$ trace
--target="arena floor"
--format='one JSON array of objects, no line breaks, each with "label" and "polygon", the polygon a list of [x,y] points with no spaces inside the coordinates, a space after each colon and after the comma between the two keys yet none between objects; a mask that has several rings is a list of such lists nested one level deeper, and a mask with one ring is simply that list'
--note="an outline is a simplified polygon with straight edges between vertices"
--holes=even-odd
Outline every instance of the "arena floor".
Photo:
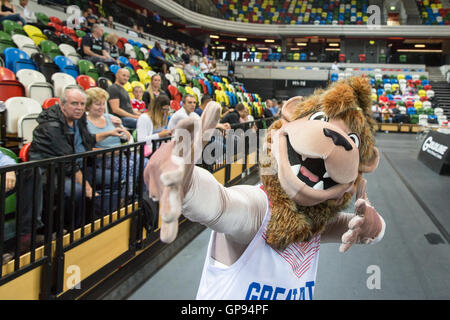
[{"label": "arena floor", "polygon": [[[381,152],[380,166],[377,170],[366,177],[368,181],[367,192],[370,200],[385,219],[387,227],[383,241],[373,246],[353,246],[345,255],[338,252],[338,244],[321,245],[320,257],[314,299],[450,299],[450,278],[447,273],[450,262],[450,196],[450,176],[440,176],[417,160],[420,143],[414,135],[407,134],[379,133],[377,137],[377,145]],[[129,300],[154,299],[195,299],[211,230],[206,229],[176,256],[143,285],[130,296]],[[372,281],[376,274],[380,275],[378,283]],[[256,177],[246,183],[254,184],[258,182]]]}]

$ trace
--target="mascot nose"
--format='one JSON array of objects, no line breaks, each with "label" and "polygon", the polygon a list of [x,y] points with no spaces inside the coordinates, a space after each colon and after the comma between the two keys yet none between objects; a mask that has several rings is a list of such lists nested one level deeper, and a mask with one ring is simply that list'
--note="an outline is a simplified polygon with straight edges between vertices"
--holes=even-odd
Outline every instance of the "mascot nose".
[{"label": "mascot nose", "polygon": [[347,152],[353,149],[351,145],[346,138],[341,135],[341,134],[337,132],[327,128],[323,128],[324,135],[332,139],[333,143],[337,146],[343,146]]}]

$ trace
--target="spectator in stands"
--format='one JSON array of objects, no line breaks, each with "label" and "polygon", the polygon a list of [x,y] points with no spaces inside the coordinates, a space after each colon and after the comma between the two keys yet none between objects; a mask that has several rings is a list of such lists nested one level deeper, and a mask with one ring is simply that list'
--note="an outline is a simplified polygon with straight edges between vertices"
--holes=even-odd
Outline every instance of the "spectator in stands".
[{"label": "spectator in stands", "polygon": [[141,113],[143,113],[147,111],[146,105],[144,101],[142,101],[143,93],[144,92],[142,87],[138,85],[134,87],[132,92],[134,96],[134,97],[131,101],[132,107],[134,112]]},{"label": "spectator in stands", "polygon": [[331,67],[331,70],[334,71],[339,71],[339,66],[337,62],[338,61],[334,61]]},{"label": "spectator in stands", "polygon": [[105,49],[104,45],[103,36],[103,27],[97,24],[94,24],[91,29],[93,31],[90,33],[85,35],[82,39],[81,46],[84,59],[91,61],[94,65],[98,62],[103,62],[108,64],[112,64],[117,63],[108,53]]},{"label": "spectator in stands", "polygon": [[202,48],[202,55],[203,57],[207,57],[209,55],[208,50],[208,43],[205,42]]},{"label": "spectator in stands", "polygon": [[182,60],[177,57],[175,57],[174,53],[176,50],[169,47],[167,47],[165,51],[165,59],[175,67],[182,68],[183,68],[183,65],[180,65],[180,61]]},{"label": "spectator in stands", "polygon": [[228,123],[231,125],[240,123],[240,118],[245,116],[248,115],[248,111],[246,107],[241,103],[238,103],[235,107],[234,109],[230,109],[229,112],[225,113],[225,114],[220,121],[222,123]]},{"label": "spectator in stands", "polygon": [[[191,59],[191,52],[189,47],[186,47],[181,55],[181,57],[183,60],[185,64],[189,64],[189,63]],[[184,47],[184,44],[183,45]]]},{"label": "spectator in stands", "polygon": [[89,27],[93,27],[96,23],[97,25],[98,18],[93,12],[92,8],[88,8],[87,11],[87,15],[86,19]]},{"label": "spectator in stands", "polygon": [[133,23],[135,24],[132,24],[132,29],[129,29],[127,32],[130,36],[137,37],[141,36],[140,35],[137,24]]},{"label": "spectator in stands", "polygon": [[202,57],[200,65],[200,70],[203,75],[208,74],[210,72],[209,67],[209,62],[207,57],[205,56],[203,57]]},{"label": "spectator in stands", "polygon": [[372,109],[373,117],[377,122],[381,122],[381,109],[379,105],[378,104],[374,104],[373,106],[372,104]]},{"label": "spectator in stands", "polygon": [[152,144],[152,140],[166,137],[171,136],[173,130],[169,130],[165,129],[168,124],[168,116],[170,108],[170,99],[165,95],[161,95],[156,98],[154,104],[153,108],[149,108],[147,112],[143,113],[137,120],[137,141],[141,142],[145,141],[151,150]]},{"label": "spectator in stands", "polygon": [[79,19],[78,22],[80,26],[80,29],[85,30],[90,30],[88,25],[87,18],[88,14],[87,10],[86,10],[82,12],[82,14]]},{"label": "spectator in stands", "polygon": [[201,100],[201,104],[193,111],[195,112],[200,116],[201,116],[204,109],[208,103],[208,102],[212,101],[212,98],[208,95],[203,95],[202,99]]},{"label": "spectator in stands", "polygon": [[195,77],[205,78],[204,77],[204,75],[201,70],[200,65],[198,60],[194,60],[193,69],[195,73]]},{"label": "spectator in stands", "polygon": [[209,68],[210,73],[215,74],[217,71],[217,63],[215,58],[214,57],[211,61]]},{"label": "spectator in stands", "polygon": [[107,90],[109,95],[108,103],[109,103],[110,112],[117,116],[121,118],[123,125],[128,128],[135,129],[137,119],[141,114],[133,111],[131,104],[129,93],[124,89],[124,85],[128,82],[130,76],[129,72],[126,68],[122,68],[117,71],[116,76],[116,81],[113,85],[109,86]]},{"label": "spectator in stands", "polygon": [[178,49],[175,47],[172,52],[172,56],[174,60],[173,62],[172,62],[175,67],[183,69],[185,64],[183,60],[179,55]]},{"label": "spectator in stands", "polygon": [[382,104],[381,106],[380,104],[381,113],[381,117],[382,123],[386,123],[387,122],[392,123],[392,110],[386,105],[388,104]]},{"label": "spectator in stands", "polygon": [[[107,138],[101,141],[99,141],[95,144],[95,148],[109,148],[121,145],[121,138],[127,142],[130,138],[129,132],[122,127],[122,122],[119,118],[109,114],[105,114],[106,108],[106,103],[110,95],[104,90],[98,87],[87,89],[86,93],[87,97],[86,103],[87,119],[87,127],[90,133],[93,134],[108,132],[109,134]],[[120,131],[120,135],[115,134]],[[118,127],[120,130],[116,130]]]},{"label": "spectator in stands", "polygon": [[[20,222],[21,221],[19,233],[19,254],[25,253],[29,249],[31,241],[32,217],[33,193],[37,198],[38,209],[37,212],[37,229],[42,227],[43,225],[41,221],[41,209],[42,189],[40,186],[40,181],[37,181],[37,190],[33,190],[34,181],[33,180],[33,170],[23,170],[22,173],[24,175],[22,181],[24,182],[21,187],[22,211]],[[17,179],[15,171],[8,171],[5,175],[5,186],[0,189],[0,192],[4,193],[5,199],[17,192],[17,184],[16,186]],[[0,151],[0,167],[7,167],[17,164],[14,159]],[[15,250],[13,250],[9,253],[4,253],[2,256],[4,265],[14,258],[14,254]],[[37,235],[36,240],[36,245],[41,245],[44,239],[42,235]]]},{"label": "spectator in stands", "polygon": [[[122,121],[118,118],[109,114],[105,114],[106,108],[106,102],[109,96],[106,91],[98,87],[87,89],[86,111],[88,111],[87,118],[87,125],[88,131],[92,134],[100,134],[104,133],[109,135],[107,138],[96,143],[94,149],[103,149],[117,147],[129,141],[132,135],[122,126]],[[133,176],[134,166],[134,156],[132,152],[128,161],[127,157],[122,157],[122,170],[120,176],[120,181],[126,181],[127,173],[131,177]],[[115,157],[114,169],[118,171],[119,165],[119,157]],[[133,183],[132,178],[129,178],[129,191],[132,191]],[[106,161],[106,168],[111,170],[111,161]],[[98,159],[98,167],[101,167],[101,159]],[[120,132],[120,136],[117,136],[116,132]]]},{"label": "spectator in stands", "polygon": [[192,57],[189,62],[185,65],[184,70],[184,71],[186,78],[187,82],[191,82],[193,78],[195,78],[197,75],[194,68],[194,61]]},{"label": "spectator in stands", "polygon": [[265,102],[266,106],[267,107],[263,108],[264,113],[264,117],[267,118],[273,117],[273,113],[271,109],[273,105],[273,101],[271,99],[267,99]]},{"label": "spectator in stands", "polygon": [[379,98],[379,102],[385,104],[383,103],[387,103],[389,100],[387,96],[386,91],[383,91],[382,95]]},{"label": "spectator in stands", "polygon": [[34,12],[29,8],[28,3],[30,1],[26,0],[19,0],[19,3],[16,8],[18,13],[24,18],[27,24],[33,24],[37,22],[37,19]]},{"label": "spectator in stands", "polygon": [[173,114],[168,124],[168,129],[171,130],[175,128],[179,121],[184,119],[188,117],[192,117],[198,119],[201,117],[198,114],[194,112],[196,104],[196,101],[194,96],[190,94],[186,94],[183,98],[182,102],[182,108],[181,108]]},{"label": "spectator in stands", "polygon": [[146,91],[144,92],[142,101],[143,100],[144,101],[148,109],[152,109],[155,100],[158,96],[163,95],[168,95],[165,91],[161,89],[162,79],[160,75],[159,74],[155,74],[151,77],[151,81]]},{"label": "spectator in stands", "polygon": [[102,15],[100,15],[98,19],[98,22],[96,22],[104,27],[105,25],[106,27],[106,18]]},{"label": "spectator in stands", "polygon": [[144,33],[144,29],[146,26],[146,19],[147,19],[146,15],[143,14],[143,12],[146,12],[146,9],[143,9],[141,14],[141,10],[140,9],[136,9],[137,25],[139,33]]},{"label": "spectator in stands", "polygon": [[163,51],[159,42],[155,42],[155,43],[154,47],[150,50],[149,59],[149,63],[151,67],[162,68],[163,73],[166,74],[168,70],[168,69],[171,65],[165,58],[163,52]]},{"label": "spectator in stands", "polygon": [[[60,99],[61,103],[42,111],[37,119],[38,125],[34,130],[33,137],[29,153],[30,160],[38,160],[86,152],[92,150],[97,143],[104,140],[112,135],[119,136],[123,133],[123,128],[115,128],[112,132],[92,134],[88,131],[85,111],[86,99],[85,93],[81,90],[77,88],[69,88],[64,90],[63,94]],[[80,158],[74,167],[69,165],[66,170],[66,174],[64,191],[65,201],[65,211],[68,215],[72,210],[71,198],[72,188],[72,176],[75,177],[74,203],[75,207],[75,215],[74,219],[75,227],[81,226],[81,207],[83,176],[83,170],[86,174],[84,177],[86,182],[84,186],[86,197],[94,201],[97,207],[99,199],[98,194],[93,192],[92,186],[93,176],[101,177],[102,172],[101,168],[96,168],[94,164],[84,168]],[[105,176],[105,181],[104,189],[112,191],[115,190],[115,186],[110,186],[110,171],[106,169]],[[100,179],[96,178],[96,187],[98,191],[100,187]],[[72,217],[66,217],[64,221],[68,223],[71,221]]]},{"label": "spectator in stands", "polygon": [[0,18],[0,22],[1,22],[5,20],[10,20],[15,21],[22,25],[26,25],[26,21],[20,15],[16,10],[16,7],[13,5],[11,0],[1,0]]},{"label": "spectator in stands", "polygon": [[114,29],[114,20],[113,16],[108,16],[107,21],[106,19],[105,25],[106,27]]},{"label": "spectator in stands", "polygon": [[281,111],[282,102],[281,100],[277,102],[278,101],[274,100],[273,101],[271,104],[270,110],[272,114],[274,117],[278,117]]},{"label": "spectator in stands", "polygon": [[112,34],[109,34],[105,37],[103,45],[104,45],[104,49],[109,57],[114,60],[116,64],[120,63],[118,59],[120,55],[120,52],[118,47],[117,44],[119,38],[117,34],[116,34],[110,33]]}]

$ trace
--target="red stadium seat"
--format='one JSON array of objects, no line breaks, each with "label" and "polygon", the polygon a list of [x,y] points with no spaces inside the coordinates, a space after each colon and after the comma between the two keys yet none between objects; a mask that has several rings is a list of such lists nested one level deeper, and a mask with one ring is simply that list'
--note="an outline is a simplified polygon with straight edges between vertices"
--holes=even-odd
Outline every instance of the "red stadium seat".
[{"label": "red stadium seat", "polygon": [[23,85],[18,81],[13,81],[10,80],[6,81],[1,81],[0,84],[0,101],[5,101],[12,97],[24,97],[25,95],[25,89]]},{"label": "red stadium seat", "polygon": [[178,89],[174,86],[172,85],[168,85],[168,89],[172,99],[175,99],[178,93]]},{"label": "red stadium seat", "polygon": [[10,70],[6,68],[2,67],[0,67],[0,81],[5,81],[9,80],[14,81],[16,80],[16,77],[14,73]]},{"label": "red stadium seat", "polygon": [[63,30],[63,26],[52,22],[51,22],[47,25],[54,28],[55,30],[55,34],[57,33],[61,33]]},{"label": "red stadium seat", "polygon": [[171,109],[175,110],[176,111],[180,109],[181,107],[178,101],[174,100],[171,100],[171,104],[170,105]]},{"label": "red stadium seat", "polygon": [[76,79],[77,83],[85,90],[96,86],[96,82],[92,77],[85,75],[79,75]]},{"label": "red stadium seat", "polygon": [[55,24],[62,25],[62,21],[57,17],[53,16],[50,16],[49,18],[51,22]]},{"label": "red stadium seat", "polygon": [[56,104],[58,104],[60,103],[60,99],[56,97],[52,97],[54,98],[49,98],[44,101],[42,107],[43,110],[47,109]]},{"label": "red stadium seat", "polygon": [[138,69],[142,69],[142,67],[141,67],[136,59],[129,59],[130,64],[131,64],[136,72]]},{"label": "red stadium seat", "polygon": [[29,158],[29,151],[31,144],[31,142],[28,142],[22,147],[19,153],[19,157],[22,161],[23,162],[27,162]]}]

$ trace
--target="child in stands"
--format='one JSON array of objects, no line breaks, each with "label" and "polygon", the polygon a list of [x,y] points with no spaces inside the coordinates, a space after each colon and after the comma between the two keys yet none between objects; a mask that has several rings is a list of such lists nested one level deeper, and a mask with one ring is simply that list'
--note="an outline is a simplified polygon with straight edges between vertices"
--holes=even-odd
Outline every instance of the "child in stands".
[{"label": "child in stands", "polygon": [[133,89],[134,100],[133,98],[131,101],[131,102],[133,110],[137,111],[138,112],[143,113],[147,111],[147,109],[146,105],[144,101],[142,101],[143,94],[143,90],[141,86],[135,86]]}]

